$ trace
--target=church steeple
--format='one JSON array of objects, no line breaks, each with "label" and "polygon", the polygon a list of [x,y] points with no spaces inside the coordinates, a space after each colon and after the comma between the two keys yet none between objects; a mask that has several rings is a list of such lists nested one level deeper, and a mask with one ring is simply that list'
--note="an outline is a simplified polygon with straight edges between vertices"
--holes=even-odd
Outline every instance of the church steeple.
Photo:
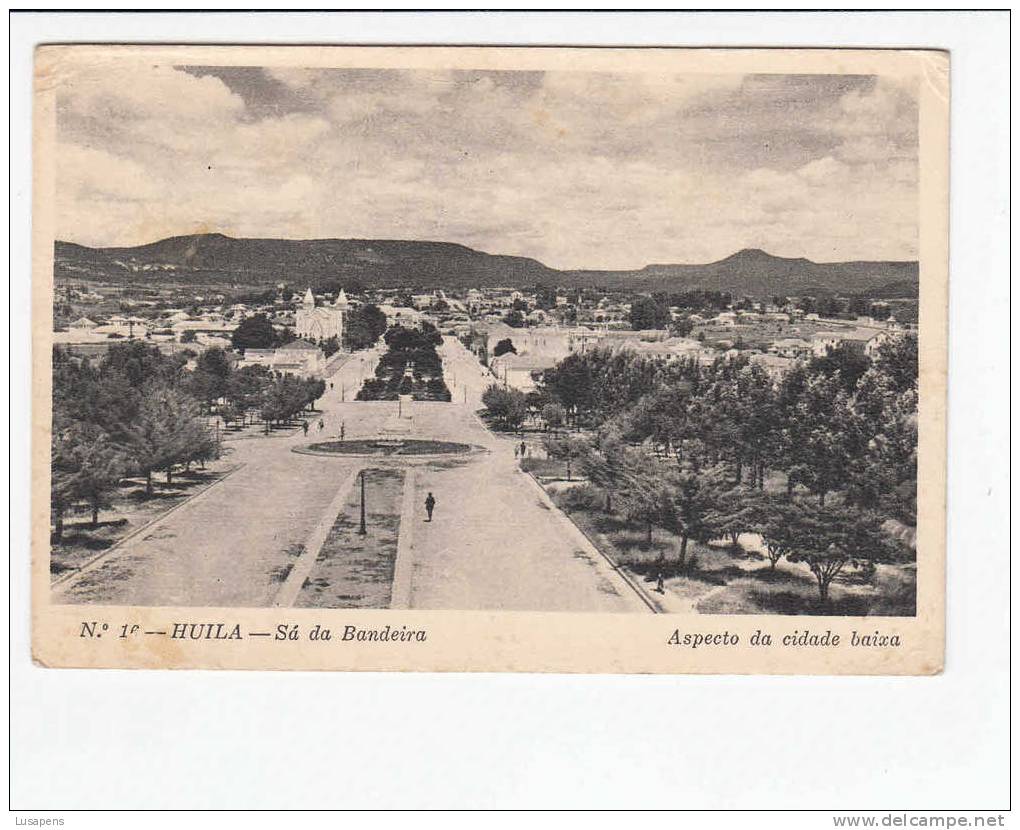
[{"label": "church steeple", "polygon": [[349,303],[344,289],[341,287],[334,303],[334,307],[340,310],[347,310]]},{"label": "church steeple", "polygon": [[308,287],[305,294],[302,302],[303,306],[308,307],[315,307],[315,302],[314,297],[311,291],[310,287]]}]

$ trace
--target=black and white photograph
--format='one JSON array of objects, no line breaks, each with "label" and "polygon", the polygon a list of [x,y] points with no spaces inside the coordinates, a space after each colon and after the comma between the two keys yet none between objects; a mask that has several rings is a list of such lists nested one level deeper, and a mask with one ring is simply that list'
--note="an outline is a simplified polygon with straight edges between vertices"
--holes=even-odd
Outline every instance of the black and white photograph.
[{"label": "black and white photograph", "polygon": [[1008,15],[994,12],[817,11],[213,11],[21,12],[11,15],[9,328],[11,376],[10,805],[19,826],[128,827],[141,812],[183,812],[196,829],[236,811],[251,828],[279,826],[279,811],[424,811],[457,828],[456,811],[677,811],[693,827],[1008,827],[1009,799],[1009,124]]},{"label": "black and white photograph", "polygon": [[939,52],[765,54],[754,50],[561,52],[161,47],[54,47],[40,51],[36,79],[52,149],[36,185],[51,197],[37,234],[49,292],[38,294],[37,359],[49,388],[37,426],[47,438],[48,527],[37,526],[36,596],[86,641],[123,619],[79,620],[84,608],[152,609],[137,630],[158,664],[158,641],[272,640],[292,634],[280,611],[329,612],[349,640],[431,643],[416,654],[424,667],[467,657],[426,622],[465,634],[453,613],[486,614],[486,625],[525,625],[541,639],[549,613],[582,637],[589,615],[616,638],[601,658],[557,643],[558,655],[511,646],[543,668],[560,666],[563,652],[602,666],[643,626],[667,625],[666,644],[683,648],[705,636],[748,650],[752,631],[689,632],[682,618],[842,620],[840,630],[794,626],[797,647],[821,647],[814,671],[831,670],[830,646],[879,671],[886,647],[903,648],[913,672],[938,671],[941,651],[944,331],[945,268],[923,246],[943,245],[938,191],[948,64]]},{"label": "black and white photograph", "polygon": [[915,615],[918,376],[918,79],[912,76],[270,68],[155,64],[126,78],[102,63],[68,73],[58,86],[50,568],[55,602],[137,605],[910,616]]}]

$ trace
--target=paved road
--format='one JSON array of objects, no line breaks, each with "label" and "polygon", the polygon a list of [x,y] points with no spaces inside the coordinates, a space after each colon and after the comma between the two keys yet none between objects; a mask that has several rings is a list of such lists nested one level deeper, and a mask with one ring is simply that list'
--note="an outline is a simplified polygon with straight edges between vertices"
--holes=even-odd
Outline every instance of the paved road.
[{"label": "paved road", "polygon": [[[416,477],[415,520],[409,607],[427,609],[477,609],[609,612],[618,611],[648,611],[645,605],[558,511],[551,509],[530,477],[520,471],[513,452],[514,441],[496,437],[481,425],[474,413],[481,407],[480,394],[494,380],[456,339],[446,338],[443,348],[444,370],[452,385],[454,415],[449,414],[450,404],[416,404],[416,423],[433,434],[486,447],[490,452],[455,466],[422,468]],[[424,522],[423,502],[428,491],[432,491],[438,501],[433,522]]]},{"label": "paved road", "polygon": [[[461,344],[449,337],[441,348],[453,403],[414,403],[414,437],[460,441],[484,447],[488,452],[437,463],[418,463],[411,513],[401,521],[410,534],[402,548],[410,575],[408,603],[411,608],[569,611],[646,611],[645,607],[618,575],[594,551],[517,466],[511,441],[494,436],[477,421],[481,393],[493,380]],[[294,446],[335,437],[343,421],[347,438],[376,435],[393,414],[393,403],[352,402],[363,378],[373,373],[380,351],[348,360],[328,381],[332,383],[321,401],[325,428],[320,432],[315,418],[310,433],[234,441],[231,462],[244,464],[235,473],[159,521],[88,570],[59,585],[55,602],[155,605],[259,607],[271,606],[281,588],[281,575],[328,510],[342,484],[365,460],[293,453]],[[423,498],[431,489],[438,501],[434,522],[424,523]]]},{"label": "paved road", "polygon": [[240,469],[156,523],[86,571],[61,584],[54,593],[54,602],[154,605],[258,607],[270,605],[280,586],[279,573],[292,562],[295,547],[303,543],[357,461],[338,457],[322,457],[292,453],[293,446],[336,436],[342,419],[346,424],[347,438],[369,433],[372,422],[382,418],[386,404],[340,403],[346,391],[356,395],[360,376],[371,374],[381,352],[353,356],[327,381],[333,384],[320,401],[325,427],[320,434],[315,417],[307,439],[299,430],[289,435],[229,441],[231,463],[243,465]]}]

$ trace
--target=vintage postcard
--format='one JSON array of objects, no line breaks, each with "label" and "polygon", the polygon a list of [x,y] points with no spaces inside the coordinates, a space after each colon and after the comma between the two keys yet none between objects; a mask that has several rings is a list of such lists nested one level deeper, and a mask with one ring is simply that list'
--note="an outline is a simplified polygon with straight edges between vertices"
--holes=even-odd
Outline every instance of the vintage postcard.
[{"label": "vintage postcard", "polygon": [[44,46],[36,52],[33,234],[33,658],[50,667],[695,673],[928,674],[941,671],[944,653],[949,61],[946,52],[883,50],[116,46]]}]

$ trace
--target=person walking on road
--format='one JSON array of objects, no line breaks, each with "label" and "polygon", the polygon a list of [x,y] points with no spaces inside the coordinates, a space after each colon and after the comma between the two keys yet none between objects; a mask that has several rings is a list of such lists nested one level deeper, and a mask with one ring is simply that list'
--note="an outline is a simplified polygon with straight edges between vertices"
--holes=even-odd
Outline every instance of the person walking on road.
[{"label": "person walking on road", "polygon": [[345,438],[345,422],[342,421],[340,426],[339,437],[342,442]]},{"label": "person walking on road", "polygon": [[303,433],[306,437],[307,436],[309,428],[309,426],[307,420],[303,420],[302,423],[302,427]]},{"label": "person walking on road", "polygon": [[433,512],[435,507],[436,501],[431,491],[429,491],[425,501],[425,507],[427,515],[427,522],[432,522]]},{"label": "person walking on road", "polygon": [[523,440],[520,444],[520,455],[522,459],[526,456],[527,450],[526,444]]},{"label": "person walking on road", "polygon": [[519,446],[515,444],[514,447],[514,454],[516,460],[518,458],[520,454],[520,450]]},{"label": "person walking on road", "polygon": [[322,418],[318,422],[318,430],[321,432],[324,428],[324,422]]}]

